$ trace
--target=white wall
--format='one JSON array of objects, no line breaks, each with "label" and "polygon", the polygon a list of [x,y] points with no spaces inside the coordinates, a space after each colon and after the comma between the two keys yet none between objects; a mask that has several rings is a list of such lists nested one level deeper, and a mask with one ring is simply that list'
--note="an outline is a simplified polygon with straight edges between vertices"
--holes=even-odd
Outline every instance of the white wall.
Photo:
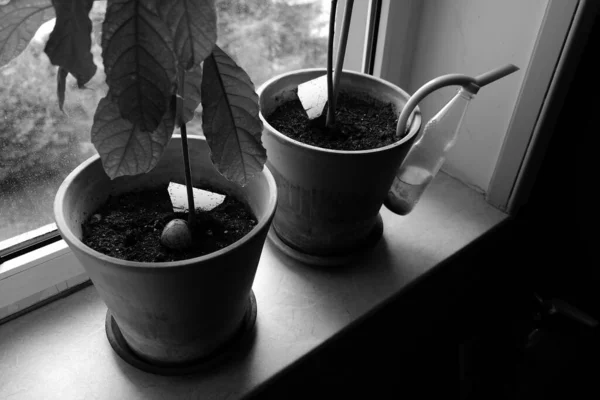
[{"label": "white wall", "polygon": [[[508,63],[516,64],[521,70],[481,90],[471,103],[456,144],[449,154],[443,169],[466,183],[487,191],[510,120],[545,12],[549,0],[424,0],[414,47],[413,61],[407,90],[412,93],[430,79],[448,73],[463,73],[469,75],[477,75],[495,67]],[[426,122],[451,98],[457,88],[445,88],[429,96],[420,105]]]}]

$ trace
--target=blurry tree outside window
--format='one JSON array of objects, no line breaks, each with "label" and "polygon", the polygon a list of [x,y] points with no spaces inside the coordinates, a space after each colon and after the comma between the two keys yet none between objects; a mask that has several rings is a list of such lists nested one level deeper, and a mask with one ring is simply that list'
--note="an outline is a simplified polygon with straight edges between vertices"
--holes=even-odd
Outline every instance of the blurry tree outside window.
[{"label": "blurry tree outside window", "polygon": [[[106,2],[96,0],[91,15],[94,26],[92,50],[99,71],[84,89],[78,89],[71,75],[67,81],[65,113],[59,110],[56,98],[56,67],[51,65],[43,49],[54,24],[53,20],[43,25],[30,45],[19,57],[0,69],[0,241],[53,222],[52,205],[55,193],[63,179],[80,163],[96,153],[90,141],[90,130],[96,105],[106,93],[100,43],[100,31]],[[275,75],[296,69],[326,66],[327,25],[330,0],[217,0],[219,37],[218,44],[248,72],[257,87]],[[201,134],[200,125],[201,108],[188,130],[194,134]]]}]

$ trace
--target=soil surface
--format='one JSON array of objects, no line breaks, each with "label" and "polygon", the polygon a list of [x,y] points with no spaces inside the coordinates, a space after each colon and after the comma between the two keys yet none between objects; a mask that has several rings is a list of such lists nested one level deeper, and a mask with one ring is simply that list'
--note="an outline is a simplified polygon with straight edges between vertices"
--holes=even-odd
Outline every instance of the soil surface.
[{"label": "soil surface", "polygon": [[[160,243],[160,236],[166,224],[177,217],[187,221],[187,213],[174,212],[168,191],[165,189],[127,193],[120,196],[112,197],[93,215],[83,223],[83,242],[90,247],[104,254],[124,260],[150,262],[162,262],[183,260],[200,256],[219,250],[237,241],[250,232],[258,222],[246,204],[228,194],[223,203],[210,211],[197,210],[197,227],[193,233],[193,244],[189,249],[178,251],[167,248]],[[211,188],[202,188],[214,192],[218,192]]]},{"label": "soil surface", "polygon": [[266,118],[269,123],[280,132],[291,138],[307,144],[319,147],[338,150],[363,150],[372,149],[389,145],[397,141],[395,135],[398,116],[392,104],[383,102],[365,95],[340,92],[337,102],[336,113],[336,127],[331,130],[325,127],[325,116],[312,121],[309,120],[299,99],[292,100],[282,105]]}]

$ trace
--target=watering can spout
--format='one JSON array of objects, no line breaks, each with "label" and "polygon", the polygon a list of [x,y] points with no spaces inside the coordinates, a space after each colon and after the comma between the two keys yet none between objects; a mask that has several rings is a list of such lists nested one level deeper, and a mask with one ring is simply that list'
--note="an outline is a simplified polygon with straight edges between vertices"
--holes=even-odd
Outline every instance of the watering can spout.
[{"label": "watering can spout", "polygon": [[461,86],[476,95],[480,88],[515,72],[520,69],[512,64],[507,64],[484,73],[476,77],[472,77],[461,74],[448,74],[433,79],[422,86],[410,97],[402,111],[398,120],[396,131],[397,137],[401,137],[410,127],[416,106],[427,96],[438,89],[449,86]]},{"label": "watering can spout", "polygon": [[384,203],[388,209],[400,215],[405,215],[411,212],[423,193],[443,164],[447,153],[454,143],[460,129],[469,102],[479,89],[518,70],[516,66],[508,64],[475,77],[459,74],[450,74],[438,77],[428,82],[416,91],[408,100],[400,115],[397,125],[396,132],[397,138],[401,137],[411,125],[415,108],[429,94],[443,87],[450,86],[462,86],[461,90],[426,124],[424,130],[407,154],[397,172],[390,190]]}]

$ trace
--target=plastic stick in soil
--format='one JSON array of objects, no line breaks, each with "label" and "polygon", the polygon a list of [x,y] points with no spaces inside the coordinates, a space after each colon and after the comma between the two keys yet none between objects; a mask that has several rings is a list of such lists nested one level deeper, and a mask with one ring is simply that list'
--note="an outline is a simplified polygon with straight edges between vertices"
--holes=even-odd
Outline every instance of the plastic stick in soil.
[{"label": "plastic stick in soil", "polygon": [[339,90],[339,85],[344,61],[354,0],[348,0],[345,7],[342,25],[340,33],[335,70],[333,67],[333,55],[336,13],[337,7],[337,0],[332,0],[331,4],[327,60],[327,74],[298,85],[298,97],[310,121],[311,120],[317,120],[332,129],[335,125],[335,112]]},{"label": "plastic stick in soil", "polygon": [[334,71],[333,84],[333,89],[328,99],[328,109],[326,126],[331,129],[335,126],[335,114],[337,99],[339,92],[339,87],[345,54],[346,50],[354,0],[347,0],[345,9],[340,37],[340,41],[338,47],[338,52],[336,58],[336,66]]}]

